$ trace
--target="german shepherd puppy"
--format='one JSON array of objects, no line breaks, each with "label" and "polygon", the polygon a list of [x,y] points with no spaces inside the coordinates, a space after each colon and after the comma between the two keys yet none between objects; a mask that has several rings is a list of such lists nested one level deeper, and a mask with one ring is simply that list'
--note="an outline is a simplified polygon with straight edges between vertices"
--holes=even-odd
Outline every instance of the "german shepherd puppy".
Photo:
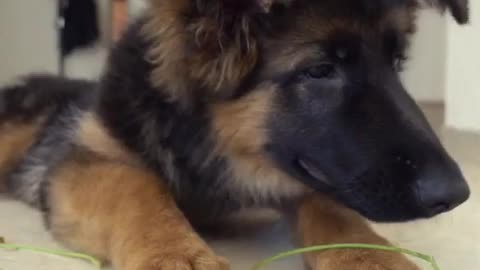
[{"label": "german shepherd puppy", "polygon": [[[150,9],[133,25],[112,51],[105,74],[98,83],[43,76],[29,76],[18,84],[4,89],[0,96],[0,171],[4,188],[11,195],[43,210],[51,232],[71,248],[90,253],[109,261],[119,270],[224,270],[229,268],[225,260],[217,256],[195,232],[196,228],[213,224],[243,209],[270,208],[287,212],[300,245],[351,242],[387,244],[386,240],[374,233],[365,219],[383,222],[394,222],[431,217],[454,208],[469,198],[469,189],[458,167],[445,151],[417,106],[404,89],[398,75],[406,56],[408,41],[415,29],[415,14],[422,3],[410,0],[152,0]],[[325,270],[405,270],[417,268],[402,256],[373,251],[333,251],[304,257],[310,268]],[[460,24],[468,21],[467,0],[436,0],[427,3],[450,11]]]}]

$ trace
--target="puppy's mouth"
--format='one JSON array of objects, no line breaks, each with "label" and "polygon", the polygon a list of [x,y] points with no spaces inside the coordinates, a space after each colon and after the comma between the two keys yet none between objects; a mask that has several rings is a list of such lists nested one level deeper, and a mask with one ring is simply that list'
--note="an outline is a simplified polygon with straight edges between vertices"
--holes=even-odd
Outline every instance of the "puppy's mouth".
[{"label": "puppy's mouth", "polygon": [[305,184],[315,189],[324,191],[327,189],[331,190],[333,187],[332,183],[319,167],[312,161],[306,158],[300,157],[295,160],[295,166],[300,173],[306,180],[304,180]]}]

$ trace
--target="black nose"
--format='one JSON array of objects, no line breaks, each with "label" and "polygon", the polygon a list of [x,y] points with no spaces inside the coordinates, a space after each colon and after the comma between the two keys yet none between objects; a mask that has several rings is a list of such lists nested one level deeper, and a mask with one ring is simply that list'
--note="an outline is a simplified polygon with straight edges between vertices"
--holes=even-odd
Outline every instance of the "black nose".
[{"label": "black nose", "polygon": [[428,218],[444,212],[450,211],[464,202],[470,197],[470,191],[468,185],[459,169],[456,168],[448,172],[441,169],[431,170],[422,176],[417,183],[417,196],[418,202]]}]

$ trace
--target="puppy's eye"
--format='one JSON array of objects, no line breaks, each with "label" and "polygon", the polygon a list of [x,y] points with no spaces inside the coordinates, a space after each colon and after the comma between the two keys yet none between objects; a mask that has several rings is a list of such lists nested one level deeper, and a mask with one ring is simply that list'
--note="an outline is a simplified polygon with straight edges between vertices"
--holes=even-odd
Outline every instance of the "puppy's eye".
[{"label": "puppy's eye", "polygon": [[336,72],[335,67],[333,64],[327,63],[321,63],[323,64],[316,65],[306,69],[303,73],[303,75],[307,78],[318,79],[327,78],[333,78]]}]

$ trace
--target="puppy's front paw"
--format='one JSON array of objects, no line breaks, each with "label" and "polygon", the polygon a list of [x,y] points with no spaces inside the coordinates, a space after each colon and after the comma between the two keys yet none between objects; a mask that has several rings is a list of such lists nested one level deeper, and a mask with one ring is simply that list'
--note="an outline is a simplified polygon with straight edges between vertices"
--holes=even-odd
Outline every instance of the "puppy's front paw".
[{"label": "puppy's front paw", "polygon": [[417,266],[401,254],[369,250],[337,250],[335,251],[329,251],[312,255],[309,259],[312,270],[421,270]]},{"label": "puppy's front paw", "polygon": [[199,253],[192,256],[180,254],[163,254],[149,262],[146,263],[140,270],[229,270],[230,268],[226,260],[223,258],[209,254],[203,254]]},{"label": "puppy's front paw", "polygon": [[156,255],[147,259],[141,263],[141,267],[133,269],[136,270],[229,270],[230,268],[227,260],[214,254],[208,247],[193,247],[178,248],[166,247],[167,250],[161,251]]}]

